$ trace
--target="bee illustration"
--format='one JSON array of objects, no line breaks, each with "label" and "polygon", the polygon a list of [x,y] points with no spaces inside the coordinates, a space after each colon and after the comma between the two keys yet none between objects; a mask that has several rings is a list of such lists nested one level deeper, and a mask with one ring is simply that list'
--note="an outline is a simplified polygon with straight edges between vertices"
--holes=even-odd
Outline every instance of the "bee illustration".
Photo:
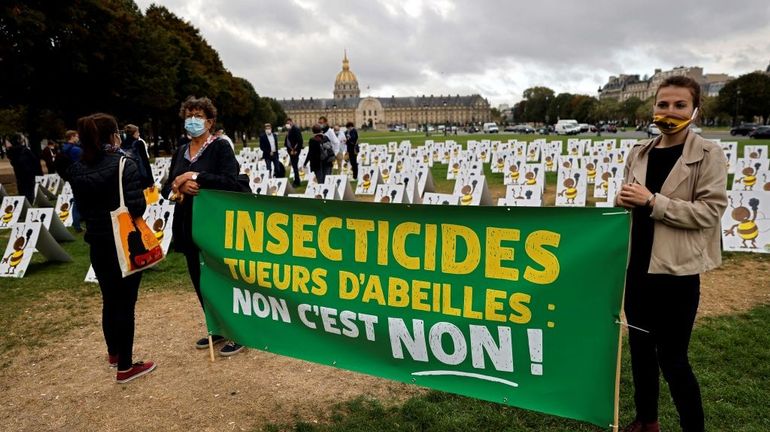
[{"label": "bee illustration", "polygon": [[763,186],[763,190],[766,191],[770,192],[770,182],[768,181],[767,174],[763,174],[763,181],[764,185]]},{"label": "bee illustration", "polygon": [[455,162],[452,166],[452,173],[455,175],[457,175],[459,171],[460,165],[459,163]]},{"label": "bee illustration", "polygon": [[302,168],[300,168],[299,171],[300,180],[303,181],[305,180],[306,174],[304,167]]},{"label": "bee illustration", "polygon": [[8,263],[8,267],[5,274],[14,274],[17,266],[21,263],[24,255],[24,250],[28,243],[33,233],[33,229],[29,229],[26,234],[26,236],[19,236],[14,242],[13,247],[14,251],[2,260],[2,263]]},{"label": "bee illustration", "polygon": [[537,184],[537,174],[539,169],[540,168],[536,167],[531,171],[527,171],[525,175],[526,183],[526,185],[533,185]]},{"label": "bee illustration", "polygon": [[553,161],[553,157],[549,155],[545,158],[546,168],[549,172],[550,171],[553,169],[554,162]]},{"label": "bee illustration", "polygon": [[16,208],[18,205],[19,201],[17,200],[10,205],[6,206],[4,210],[4,214],[0,220],[1,221],[3,226],[8,226],[8,225],[13,218],[14,213]]},{"label": "bee illustration", "polygon": [[504,158],[498,158],[497,161],[497,169],[501,171],[504,169]]},{"label": "bee illustration", "polygon": [[577,190],[576,186],[579,179],[580,174],[576,173],[573,178],[568,178],[564,180],[563,185],[565,189],[559,192],[559,196],[566,196],[566,204],[575,204],[575,200],[577,196]]},{"label": "bee illustration", "polygon": [[[730,196],[730,206],[734,208],[731,213],[731,218],[738,223],[732,226],[728,229],[724,230],[724,235],[735,235],[736,226],[738,230],[738,235],[742,240],[742,247],[747,248],[757,248],[756,239],[759,234],[759,229],[755,222],[757,217],[759,203],[759,199],[752,197],[749,201],[750,210],[742,205],[743,196],[741,194],[741,200],[736,208]],[[746,243],[750,241],[750,246]]]},{"label": "bee illustration", "polygon": [[762,164],[758,163],[753,167],[749,166],[744,168],[742,171],[743,177],[737,180],[736,179],[736,183],[743,183],[744,187],[744,191],[748,191],[753,190],[753,188],[756,183],[757,178],[756,177],[757,172],[760,168]]},{"label": "bee illustration", "polygon": [[389,180],[390,176],[390,170],[386,168],[382,170],[382,177],[384,182],[386,182]]},{"label": "bee illustration", "polygon": [[752,159],[757,159],[761,158],[762,150],[763,149],[755,149],[757,150],[753,151],[749,154],[749,158]]},{"label": "bee illustration", "polygon": [[363,181],[361,185],[361,187],[364,192],[368,192],[368,191],[371,186],[371,174],[367,173],[363,175]]},{"label": "bee illustration", "polygon": [[594,183],[596,174],[596,168],[594,163],[590,162],[586,165],[588,183]]},{"label": "bee illustration", "polygon": [[562,165],[564,169],[571,169],[572,167],[572,162],[569,160],[565,160]]},{"label": "bee illustration", "polygon": [[520,175],[519,169],[518,162],[514,163],[509,166],[509,171],[508,176],[510,180],[514,183],[517,183]]}]

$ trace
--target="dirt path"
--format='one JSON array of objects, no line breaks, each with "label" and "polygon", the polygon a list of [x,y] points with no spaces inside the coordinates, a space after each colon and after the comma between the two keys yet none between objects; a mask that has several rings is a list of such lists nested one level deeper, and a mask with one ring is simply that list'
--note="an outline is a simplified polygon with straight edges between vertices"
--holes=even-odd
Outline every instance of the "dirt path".
[{"label": "dirt path", "polygon": [[[322,417],[333,403],[368,394],[386,403],[395,403],[420,391],[415,387],[252,350],[228,359],[219,358],[213,364],[208,361],[208,352],[196,350],[192,345],[194,339],[206,332],[194,293],[166,293],[141,293],[137,311],[136,359],[151,358],[159,364],[158,369],[150,375],[127,385],[115,385],[114,370],[107,367],[99,320],[100,305],[98,298],[82,306],[92,311],[88,323],[56,341],[51,341],[41,350],[18,349],[8,368],[0,369],[0,429],[11,431],[122,431],[145,430],[180,431],[208,431],[253,430],[271,422],[314,421]],[[728,260],[722,268],[703,277],[700,316],[710,316],[743,311],[762,303],[770,303],[770,263],[746,260]],[[34,313],[29,319],[67,319],[51,310]]]}]

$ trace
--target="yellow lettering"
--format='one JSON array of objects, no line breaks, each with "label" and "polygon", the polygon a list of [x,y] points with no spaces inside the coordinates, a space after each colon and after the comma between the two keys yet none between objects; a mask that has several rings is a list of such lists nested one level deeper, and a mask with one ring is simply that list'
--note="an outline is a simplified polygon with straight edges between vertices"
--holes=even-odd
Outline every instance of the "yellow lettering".
[{"label": "yellow lettering", "polygon": [[502,267],[502,261],[514,261],[514,248],[502,246],[502,241],[519,241],[520,237],[520,231],[516,229],[489,227],[486,230],[486,248],[485,271],[485,277],[490,278],[517,281],[519,277],[519,270],[514,268]]},{"label": "yellow lettering", "polygon": [[452,285],[444,283],[446,284],[442,284],[443,293],[442,296],[442,310],[444,314],[454,316],[461,316],[461,310],[451,305],[452,293]]},{"label": "yellow lettering", "polygon": [[[288,225],[288,215],[281,213],[271,213],[267,220],[267,232],[272,238],[276,240],[275,242],[271,240],[267,242],[266,251],[272,254],[283,255],[288,251],[289,245],[289,240],[288,235],[285,229]],[[284,229],[281,228],[283,225]]]},{"label": "yellow lettering", "polygon": [[500,314],[499,311],[502,310],[504,303],[499,300],[505,299],[508,294],[504,291],[492,289],[487,289],[486,293],[485,310],[484,317],[489,320],[504,322],[506,321],[506,317],[504,314]]},{"label": "yellow lettering", "polygon": [[[265,288],[272,288],[272,284],[271,284],[269,279],[270,275],[269,271],[270,267],[270,263],[260,261],[257,264],[257,281],[259,286]],[[252,273],[254,261],[250,261],[251,265]],[[254,275],[253,272],[251,279],[253,284]]]},{"label": "yellow lettering", "polygon": [[315,285],[311,290],[312,294],[319,296],[323,296],[327,293],[328,287],[325,278],[327,274],[327,270],[322,268],[317,268],[312,271],[311,276],[312,280]]},{"label": "yellow lettering", "polygon": [[394,307],[406,307],[409,303],[409,284],[405,280],[395,277],[389,277],[388,284],[388,305]]},{"label": "yellow lettering", "polygon": [[307,285],[310,280],[310,273],[306,268],[302,266],[294,265],[292,268],[292,292],[301,292],[306,294],[309,292]]},{"label": "yellow lettering", "polygon": [[229,267],[231,274],[232,279],[237,281],[238,280],[239,280],[236,270],[236,268],[238,261],[237,259],[229,258],[224,258],[224,263]]},{"label": "yellow lettering", "polygon": [[339,295],[340,299],[347,300],[354,300],[359,295],[360,286],[358,278],[355,274],[345,271],[339,271]]},{"label": "yellow lettering", "polygon": [[236,250],[240,251],[244,251],[244,238],[247,238],[249,243],[249,251],[254,252],[261,253],[263,249],[263,235],[262,228],[264,224],[264,212],[255,212],[255,224],[253,224],[248,211],[238,211],[236,225]]},{"label": "yellow lettering", "polygon": [[417,310],[429,312],[430,310],[430,305],[426,303],[428,295],[427,291],[430,287],[430,283],[426,281],[422,281],[414,280],[412,283],[412,309]]},{"label": "yellow lettering", "polygon": [[556,256],[550,251],[542,246],[547,246],[558,247],[560,242],[560,234],[549,231],[539,230],[531,233],[527,238],[525,244],[525,249],[528,256],[535,262],[544,268],[541,270],[536,270],[528,265],[524,272],[524,279],[533,283],[540,284],[548,284],[552,283],[558,278],[560,271],[560,265]]},{"label": "yellow lettering", "polygon": [[316,258],[316,250],[305,245],[306,242],[312,242],[313,237],[313,233],[305,228],[308,225],[315,225],[317,220],[315,216],[310,215],[294,214],[293,217],[293,228],[292,253],[294,257]]},{"label": "yellow lettering", "polygon": [[330,217],[322,219],[318,229],[318,247],[324,257],[333,261],[342,261],[342,253],[341,249],[335,249],[331,247],[330,240],[330,233],[332,229],[338,229],[342,227],[342,220],[337,217]]},{"label": "yellow lettering", "polygon": [[233,245],[233,231],[234,211],[230,210],[225,211],[225,228],[224,249],[232,249]]},{"label": "yellow lettering", "polygon": [[437,232],[437,225],[433,224],[427,224],[425,227],[425,246],[424,269],[430,271],[434,271],[436,267]]},{"label": "yellow lettering", "polygon": [[362,302],[367,303],[371,300],[376,301],[380,305],[385,305],[385,299],[380,279],[378,275],[371,275],[368,280],[362,296]]},{"label": "yellow lettering", "polygon": [[368,232],[374,231],[374,222],[371,220],[347,219],[347,229],[353,229],[355,238],[354,243],[354,260],[357,262],[367,262],[368,238]]},{"label": "yellow lettering", "polygon": [[514,323],[521,324],[527,324],[531,319],[531,311],[527,305],[531,299],[530,295],[522,293],[513,293],[509,299],[509,306],[516,314],[513,313],[509,314],[509,320]]},{"label": "yellow lettering", "polygon": [[420,267],[420,259],[417,257],[412,257],[406,254],[406,243],[408,235],[419,235],[421,231],[421,227],[418,223],[412,222],[405,222],[396,226],[393,235],[393,243],[392,248],[394,257],[397,263],[403,267],[410,270],[418,270]]},{"label": "yellow lettering", "polygon": [[473,310],[473,287],[469,286],[464,286],[463,307],[463,317],[467,318],[478,319],[482,318],[481,312]]},{"label": "yellow lettering", "polygon": [[[478,237],[473,230],[465,226],[450,224],[442,224],[442,272],[450,274],[469,274],[476,268],[480,260],[480,242]],[[457,243],[459,237],[463,240],[467,248],[466,255],[462,261],[457,261]]]},{"label": "yellow lettering", "polygon": [[388,253],[389,225],[388,221],[378,221],[378,249],[377,247],[378,252],[377,263],[380,265],[384,266],[388,264]]}]

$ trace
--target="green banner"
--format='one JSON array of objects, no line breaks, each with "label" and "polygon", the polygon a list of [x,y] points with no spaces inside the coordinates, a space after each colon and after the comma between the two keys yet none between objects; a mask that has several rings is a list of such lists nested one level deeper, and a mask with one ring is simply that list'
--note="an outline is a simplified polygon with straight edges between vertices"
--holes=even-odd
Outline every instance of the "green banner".
[{"label": "green banner", "polygon": [[603,208],[521,208],[407,205],[297,199],[202,190],[194,203],[193,236],[202,252],[202,288],[209,331],[258,349],[395,380],[607,426],[612,423],[619,330],[619,318],[628,248],[629,218],[626,212]]}]

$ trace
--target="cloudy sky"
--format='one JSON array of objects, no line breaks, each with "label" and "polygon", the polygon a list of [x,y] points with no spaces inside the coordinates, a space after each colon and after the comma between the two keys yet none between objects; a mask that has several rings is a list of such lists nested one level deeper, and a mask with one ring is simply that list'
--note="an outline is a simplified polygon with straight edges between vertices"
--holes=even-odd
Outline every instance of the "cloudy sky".
[{"label": "cloudy sky", "polygon": [[652,74],[655,68],[668,69],[680,65],[704,67],[704,73],[728,73],[734,76],[764,68],[770,63],[770,2],[763,0],[726,2],[722,0],[636,1],[588,0],[578,1],[540,0],[535,2],[450,0],[137,0],[142,11],[152,3],[160,4],[197,27],[233,74],[250,80],[260,95],[278,98],[331,97],[335,77],[341,68],[343,49],[347,49],[352,71],[357,75],[363,96],[397,96],[481,93],[494,105],[517,103],[526,88],[541,84],[557,91],[596,95],[596,90],[611,74]]}]

